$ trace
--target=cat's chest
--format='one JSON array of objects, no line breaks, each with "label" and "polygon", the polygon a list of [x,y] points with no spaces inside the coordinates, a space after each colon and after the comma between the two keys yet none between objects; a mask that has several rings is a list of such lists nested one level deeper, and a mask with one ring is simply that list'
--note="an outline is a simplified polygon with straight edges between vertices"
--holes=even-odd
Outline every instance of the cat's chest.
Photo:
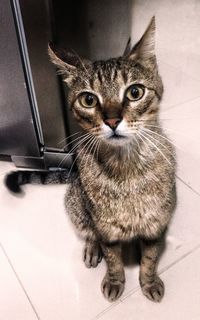
[{"label": "cat's chest", "polygon": [[86,190],[93,207],[93,213],[92,211],[93,218],[99,230],[107,239],[112,241],[121,240],[128,240],[131,238],[141,235],[152,235],[157,233],[160,227],[160,221],[162,218],[160,215],[159,209],[161,205],[161,198],[160,191],[161,187],[158,182],[156,183],[153,175],[146,175],[146,177],[137,177],[125,180],[120,183],[111,180],[93,179],[86,185]]}]

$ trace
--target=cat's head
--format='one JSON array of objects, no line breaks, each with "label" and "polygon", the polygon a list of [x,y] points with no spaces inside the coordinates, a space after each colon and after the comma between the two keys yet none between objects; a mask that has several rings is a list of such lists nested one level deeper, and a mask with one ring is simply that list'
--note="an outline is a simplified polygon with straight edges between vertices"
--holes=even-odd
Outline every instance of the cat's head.
[{"label": "cat's head", "polygon": [[74,51],[68,52],[62,51],[56,49],[52,46],[49,47],[49,53],[52,61],[57,67],[68,87],[68,103],[71,107],[75,117],[82,128],[107,143],[118,146],[126,144],[133,140],[139,129],[145,126],[146,120],[156,120],[158,116],[159,102],[162,96],[163,88],[161,79],[158,72],[155,54],[155,20],[154,16],[142,37],[131,50],[129,41],[122,57],[101,61],[92,62],[86,59],[81,59]]}]

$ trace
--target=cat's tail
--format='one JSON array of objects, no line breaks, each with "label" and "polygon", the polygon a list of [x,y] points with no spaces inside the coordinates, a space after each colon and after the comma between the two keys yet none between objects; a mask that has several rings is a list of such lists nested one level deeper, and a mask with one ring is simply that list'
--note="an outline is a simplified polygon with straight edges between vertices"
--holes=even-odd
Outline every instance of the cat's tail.
[{"label": "cat's tail", "polygon": [[18,170],[20,171],[15,171],[8,173],[5,177],[4,182],[7,188],[11,191],[15,193],[19,193],[23,192],[21,187],[22,185],[31,183],[32,184],[64,184],[70,181],[71,176],[71,174],[69,178],[69,172],[68,170],[56,171],[22,171]]}]

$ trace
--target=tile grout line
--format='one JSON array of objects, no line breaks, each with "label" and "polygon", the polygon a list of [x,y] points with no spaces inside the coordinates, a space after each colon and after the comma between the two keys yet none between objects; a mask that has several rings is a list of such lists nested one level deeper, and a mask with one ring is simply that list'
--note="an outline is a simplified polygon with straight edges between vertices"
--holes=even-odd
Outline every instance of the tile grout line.
[{"label": "tile grout line", "polygon": [[184,254],[179,258],[178,258],[173,262],[167,266],[160,270],[159,274],[162,274],[175,265],[180,262],[188,256],[199,249],[200,249],[200,244],[198,244],[198,245],[194,247],[190,250]]},{"label": "tile grout line", "polygon": [[38,313],[35,308],[25,288],[16,271],[15,270],[15,269],[7,253],[6,252],[6,251],[3,246],[1,242],[0,245],[0,246],[6,258],[6,259],[15,275],[16,278],[20,286],[29,302],[33,311],[36,316],[37,319],[40,320],[41,320],[41,319],[38,314]]},{"label": "tile grout line", "polygon": [[200,193],[196,190],[188,183],[181,178],[176,174],[176,177],[186,186],[194,193],[198,196],[200,196]]},{"label": "tile grout line", "polygon": [[176,104],[174,104],[170,106],[165,109],[164,108],[164,104],[163,107],[162,111],[163,113],[168,111],[169,110],[174,109],[174,108],[179,106],[182,105],[186,104],[190,102],[192,102],[196,100],[200,99],[200,96],[197,96],[197,97],[190,99],[187,100],[183,102],[180,102]]},{"label": "tile grout line", "polygon": [[[129,297],[137,292],[140,288],[140,286],[137,287],[129,292],[124,298],[119,300],[118,303],[116,303],[105,309],[101,312],[95,316],[96,317],[91,320],[95,320],[99,319],[111,310],[121,303],[122,303]],[[160,272],[158,272],[159,275],[164,273],[169,269],[175,265],[180,262],[188,256],[200,248],[200,244],[199,244],[193,248],[188,252],[184,254],[179,258],[178,258],[173,262],[167,266],[160,270]]]},{"label": "tile grout line", "polygon": [[186,76],[191,78],[191,79],[195,81],[200,82],[200,79],[196,77],[193,77],[193,75],[186,73],[188,72],[182,71],[181,67],[177,67],[173,65],[172,64],[167,62],[162,59],[158,59],[158,63],[160,61],[162,63],[168,66],[169,67],[174,68],[178,71],[176,72],[179,72]]}]

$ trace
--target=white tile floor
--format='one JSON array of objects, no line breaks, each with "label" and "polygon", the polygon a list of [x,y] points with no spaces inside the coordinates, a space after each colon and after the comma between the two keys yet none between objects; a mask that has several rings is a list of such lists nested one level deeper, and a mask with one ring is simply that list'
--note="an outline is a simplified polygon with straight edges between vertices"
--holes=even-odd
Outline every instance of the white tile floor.
[{"label": "white tile floor", "polygon": [[200,173],[199,169],[200,161],[200,53],[200,2],[195,0],[185,1],[172,0],[167,2],[154,0],[150,2],[135,0],[133,19],[134,34],[141,34],[152,15],[156,13],[157,23],[157,50],[160,69],[165,85],[165,94],[162,105],[161,118],[166,131],[177,146],[178,170],[177,174],[178,200],[178,206],[168,234],[166,249],[160,261],[159,270],[166,286],[166,294],[161,304],[155,304],[147,300],[141,293],[138,283],[138,264],[126,267],[127,282],[125,291],[119,302],[112,304],[105,301],[100,291],[100,284],[105,271],[105,263],[100,264],[96,270],[87,270],[81,260],[83,243],[77,237],[64,211],[63,198],[65,190],[64,186],[28,186],[24,188],[26,193],[24,198],[18,198],[8,193],[3,184],[3,178],[5,173],[13,169],[13,164],[0,161],[0,319],[11,320],[15,319],[26,320],[38,319],[45,320],[59,320],[70,319],[74,320],[111,319],[172,319],[191,320],[200,319],[200,231]]}]

